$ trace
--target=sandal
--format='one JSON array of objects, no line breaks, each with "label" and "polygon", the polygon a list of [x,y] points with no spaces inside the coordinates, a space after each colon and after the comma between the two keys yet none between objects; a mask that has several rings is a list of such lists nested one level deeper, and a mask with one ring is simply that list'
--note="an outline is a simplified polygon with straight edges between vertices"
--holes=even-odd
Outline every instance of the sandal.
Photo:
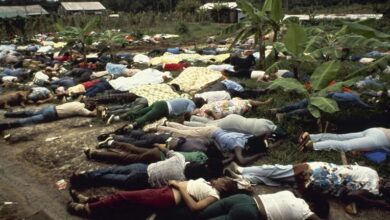
[{"label": "sandal", "polygon": [[308,132],[304,132],[299,136],[298,141],[298,149],[304,148],[303,147],[310,139],[309,133]]}]

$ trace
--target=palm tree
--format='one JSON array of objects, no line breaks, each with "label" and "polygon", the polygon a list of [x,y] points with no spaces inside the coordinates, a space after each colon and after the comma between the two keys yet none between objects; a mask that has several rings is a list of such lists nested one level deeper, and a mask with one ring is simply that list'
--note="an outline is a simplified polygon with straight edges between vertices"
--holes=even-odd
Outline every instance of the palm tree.
[{"label": "palm tree", "polygon": [[93,19],[88,22],[84,27],[76,26],[69,26],[65,28],[61,25],[58,23],[54,24],[59,32],[59,36],[63,37],[63,39],[67,41],[67,45],[64,48],[65,50],[68,49],[76,44],[81,44],[81,52],[83,56],[84,61],[86,61],[87,50],[88,50],[87,46],[90,46],[93,42],[93,37],[92,32],[94,28],[95,28],[97,24],[97,20]]}]

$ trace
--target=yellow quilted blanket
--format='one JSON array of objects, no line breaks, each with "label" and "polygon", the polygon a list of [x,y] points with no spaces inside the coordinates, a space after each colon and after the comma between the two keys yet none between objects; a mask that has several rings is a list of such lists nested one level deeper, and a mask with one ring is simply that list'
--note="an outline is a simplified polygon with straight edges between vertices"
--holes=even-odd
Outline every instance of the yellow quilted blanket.
[{"label": "yellow quilted blanket", "polygon": [[205,87],[211,83],[212,83],[223,78],[223,76],[220,72],[207,69],[206,67],[190,67],[181,72],[178,77],[172,80],[169,84],[173,84],[174,83],[179,85],[181,90],[181,91],[193,94]]},{"label": "yellow quilted blanket", "polygon": [[163,56],[152,58],[150,62],[153,65],[163,64],[172,63],[177,63],[184,60],[190,61],[198,61],[216,63],[220,63],[224,60],[229,57],[229,53],[217,55],[210,55],[190,54],[173,54],[166,52]]},{"label": "yellow quilted blanket", "polygon": [[157,101],[163,100],[167,100],[175,98],[189,98],[191,97],[187,94],[183,94],[181,95],[173,91],[169,85],[167,84],[152,84],[148,85],[145,85],[137,87],[133,89],[130,89],[129,92],[134,93],[139,96],[141,96],[147,99],[148,100],[148,104],[150,105]]}]

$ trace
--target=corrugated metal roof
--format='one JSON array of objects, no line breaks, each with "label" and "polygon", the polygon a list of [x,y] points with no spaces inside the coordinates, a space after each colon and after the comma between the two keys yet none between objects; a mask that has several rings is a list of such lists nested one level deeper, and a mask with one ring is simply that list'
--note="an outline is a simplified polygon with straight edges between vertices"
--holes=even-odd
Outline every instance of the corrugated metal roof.
[{"label": "corrugated metal roof", "polygon": [[201,10],[209,10],[213,9],[218,6],[221,6],[226,7],[232,9],[238,8],[237,7],[237,3],[235,2],[223,2],[219,3],[207,3],[200,7]]},{"label": "corrugated metal roof", "polygon": [[39,5],[29,5],[27,6],[0,6],[0,17],[3,18],[10,18],[19,16],[22,17],[30,16],[35,15],[45,15],[49,13],[43,8]]},{"label": "corrugated metal roof", "polygon": [[106,10],[106,8],[99,2],[61,2],[62,7],[66,10],[69,11],[85,11],[94,10],[92,11],[101,10]]}]

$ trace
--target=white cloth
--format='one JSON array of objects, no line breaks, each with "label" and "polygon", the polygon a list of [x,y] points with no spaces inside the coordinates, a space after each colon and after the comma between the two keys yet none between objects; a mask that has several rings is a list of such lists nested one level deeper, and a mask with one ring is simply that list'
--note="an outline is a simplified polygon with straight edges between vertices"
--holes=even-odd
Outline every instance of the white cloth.
[{"label": "white cloth", "polygon": [[109,84],[116,90],[123,91],[127,91],[142,85],[151,84],[159,84],[164,82],[163,76],[167,76],[167,73],[156,70],[156,69],[149,68],[144,70],[137,73],[131,77],[119,77],[116,79],[109,81]]},{"label": "white cloth", "polygon": [[275,74],[278,78],[282,78],[282,76],[286,73],[290,71],[288,70],[278,70]]},{"label": "white cloth", "polygon": [[252,71],[251,74],[251,79],[263,79],[265,75],[265,71]]},{"label": "white cloth", "polygon": [[220,197],[218,191],[210,185],[211,184],[202,178],[200,178],[196,180],[189,180],[187,184],[187,192],[197,201],[203,200],[204,199],[210,196],[220,199]]},{"label": "white cloth", "polygon": [[209,91],[211,92],[207,92],[196,94],[195,95],[196,98],[202,98],[207,102],[209,103],[217,101],[226,100],[230,100],[231,98],[230,94],[228,92],[224,91]]},{"label": "white cloth", "polygon": [[376,59],[372,58],[362,58],[358,61],[363,64],[368,64],[374,61]]},{"label": "white cloth", "polygon": [[141,63],[148,64],[150,63],[150,58],[147,56],[143,54],[138,54],[134,56],[133,61],[133,62],[137,63]]},{"label": "white cloth", "polygon": [[51,46],[44,46],[40,47],[37,51],[39,53],[47,53],[53,50],[53,47]]},{"label": "white cloth", "polygon": [[5,76],[1,78],[2,82],[6,83],[10,83],[14,81],[17,81],[18,78],[14,76]]},{"label": "white cloth", "polygon": [[233,66],[229,64],[221,64],[219,65],[211,65],[207,66],[207,69],[221,72],[221,71],[225,70],[234,71],[234,66]]},{"label": "white cloth", "polygon": [[87,116],[91,113],[87,108],[86,110],[85,105],[86,104],[75,101],[77,102],[71,102],[63,104],[56,106],[56,109],[58,117],[61,118],[69,117],[74,116]]},{"label": "white cloth", "polygon": [[34,77],[33,82],[38,85],[43,85],[45,82],[49,82],[49,79],[50,77],[42,72],[43,71],[39,71],[35,73]]},{"label": "white cloth", "polygon": [[308,218],[314,214],[310,209],[308,204],[302,199],[295,197],[292,192],[288,191],[282,191],[276,193],[259,195],[264,207],[268,220],[303,220]]}]

